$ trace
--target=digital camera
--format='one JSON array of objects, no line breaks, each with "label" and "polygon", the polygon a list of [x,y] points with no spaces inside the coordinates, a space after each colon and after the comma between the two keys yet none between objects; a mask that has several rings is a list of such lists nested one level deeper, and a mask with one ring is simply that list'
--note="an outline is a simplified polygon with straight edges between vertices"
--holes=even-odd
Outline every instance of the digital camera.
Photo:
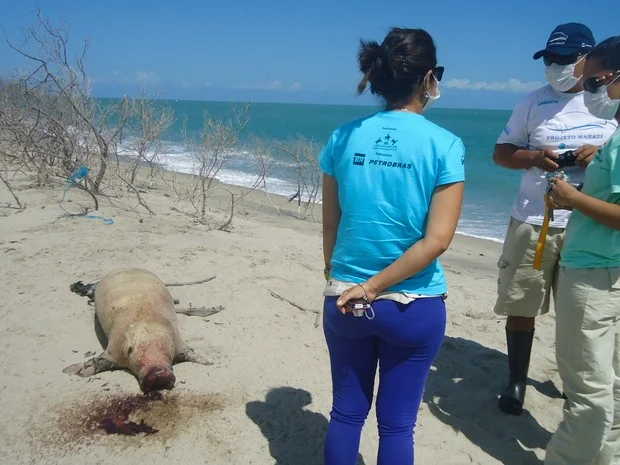
[{"label": "digital camera", "polygon": [[576,165],[576,160],[577,156],[573,150],[569,150],[559,155],[559,157],[555,161],[559,166],[559,168],[571,167]]},{"label": "digital camera", "polygon": [[351,311],[355,317],[362,317],[367,309],[368,309],[372,306],[368,302],[357,300],[349,301],[346,305]]}]

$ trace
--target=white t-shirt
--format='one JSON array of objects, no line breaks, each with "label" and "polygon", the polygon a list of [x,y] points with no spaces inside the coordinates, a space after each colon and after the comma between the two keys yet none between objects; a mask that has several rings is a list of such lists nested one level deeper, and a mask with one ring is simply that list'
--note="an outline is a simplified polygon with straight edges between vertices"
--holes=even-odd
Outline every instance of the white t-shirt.
[{"label": "white t-shirt", "polygon": [[[583,93],[559,93],[548,85],[526,95],[517,103],[506,127],[497,140],[497,144],[510,143],[522,149],[533,150],[551,149],[559,154],[569,150],[575,150],[585,144],[602,146],[617,128],[617,121],[599,119],[590,114],[584,103]],[[547,186],[546,172],[536,167],[532,167],[522,172],[520,189],[512,207],[511,215],[516,219],[534,225],[541,225],[544,219],[545,209],[544,197]],[[567,210],[554,210],[554,221],[550,222],[551,227],[565,228],[571,212]],[[582,183],[586,171],[576,166],[562,169],[573,183]]]}]

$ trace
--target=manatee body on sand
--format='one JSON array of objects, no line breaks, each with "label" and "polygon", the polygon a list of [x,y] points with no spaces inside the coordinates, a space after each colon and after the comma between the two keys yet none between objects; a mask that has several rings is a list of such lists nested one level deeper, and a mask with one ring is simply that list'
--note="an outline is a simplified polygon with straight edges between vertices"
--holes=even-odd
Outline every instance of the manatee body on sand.
[{"label": "manatee body on sand", "polygon": [[149,271],[137,268],[115,270],[105,275],[94,287],[94,299],[96,316],[108,341],[106,349],[99,355],[83,363],[72,365],[64,369],[65,373],[74,374],[85,377],[106,371],[121,369],[127,369],[135,375],[143,393],[165,389],[173,389],[176,379],[172,369],[173,364],[187,361],[205,365],[213,364],[186,345],[181,336],[178,328],[173,299],[165,284],[155,275]]}]

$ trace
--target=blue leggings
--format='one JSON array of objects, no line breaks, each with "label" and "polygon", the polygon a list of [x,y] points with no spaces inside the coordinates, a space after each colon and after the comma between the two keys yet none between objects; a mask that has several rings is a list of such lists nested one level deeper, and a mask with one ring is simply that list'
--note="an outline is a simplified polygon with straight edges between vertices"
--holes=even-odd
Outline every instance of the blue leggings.
[{"label": "blue leggings", "polygon": [[376,404],[379,438],[378,465],[413,465],[414,459],[413,432],[427,377],[432,363],[442,343],[446,325],[446,308],[442,297],[419,299],[409,304],[403,304],[387,300],[378,300],[373,303],[375,317],[371,321],[365,317],[355,317],[351,313],[341,314],[336,305],[336,297],[325,297],[323,327],[330,356],[333,394],[333,402],[324,453],[325,465],[353,465],[357,464],[361,432],[372,403],[376,368],[379,363],[379,384]]}]

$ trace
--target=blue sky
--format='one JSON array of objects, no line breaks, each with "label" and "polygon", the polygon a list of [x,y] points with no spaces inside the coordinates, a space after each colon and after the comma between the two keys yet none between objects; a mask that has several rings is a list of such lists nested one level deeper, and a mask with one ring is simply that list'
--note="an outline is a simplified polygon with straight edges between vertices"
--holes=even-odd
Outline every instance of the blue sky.
[{"label": "blue sky", "polygon": [[[356,97],[355,90],[360,77],[356,61],[359,38],[381,40],[391,26],[420,27],[428,30],[437,43],[439,60],[446,68],[437,107],[510,108],[521,95],[545,82],[542,62],[532,60],[532,54],[544,46],[549,33],[559,22],[582,21],[592,29],[597,41],[619,33],[620,2],[616,0],[589,4],[585,0],[545,1],[528,0],[505,2],[499,0],[441,1],[418,2],[399,0],[384,1],[352,0],[298,2],[293,0],[161,1],[134,0],[97,2],[70,0],[22,0],[0,2],[0,23],[7,37],[16,43],[22,39],[22,29],[34,23],[33,8],[38,4],[43,14],[57,24],[65,21],[70,24],[71,44],[77,49],[87,36],[91,41],[87,59],[87,71],[92,80],[94,95],[111,97],[135,93],[141,83],[169,98],[208,100],[242,100],[284,102],[366,104],[375,102],[371,96]],[[7,75],[26,64],[2,40],[0,44],[0,73]]]}]

